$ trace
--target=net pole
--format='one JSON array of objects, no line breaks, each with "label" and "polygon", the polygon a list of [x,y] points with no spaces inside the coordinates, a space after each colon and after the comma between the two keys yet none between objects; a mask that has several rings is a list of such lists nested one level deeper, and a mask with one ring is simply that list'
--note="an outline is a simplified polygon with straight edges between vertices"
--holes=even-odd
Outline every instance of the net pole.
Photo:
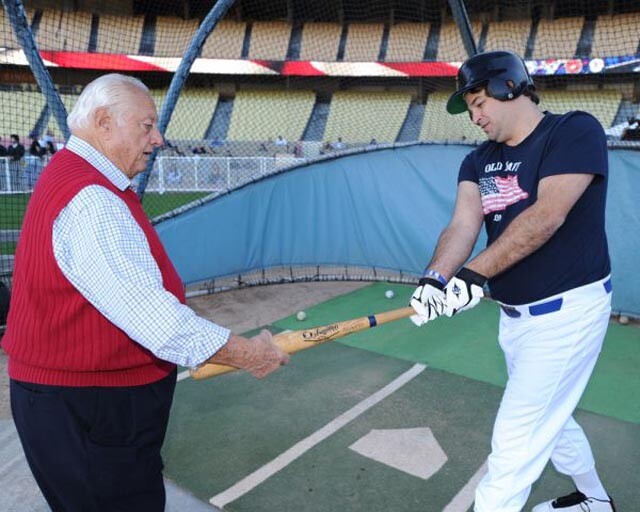
[{"label": "net pole", "polygon": [[68,140],[70,133],[67,124],[67,114],[66,109],[56,90],[51,77],[38,50],[26,17],[26,14],[21,0],[3,0],[8,17],[17,39],[33,72],[35,78],[41,90],[45,96],[48,109],[52,112],[65,139]]},{"label": "net pole", "polygon": [[[196,32],[179,65],[173,77],[169,88],[159,117],[158,126],[159,131],[164,136],[180,93],[189,74],[191,66],[199,54],[201,49],[209,35],[234,2],[234,0],[219,0],[205,18]],[[156,148],[149,159],[146,169],[140,176],[137,193],[141,201],[142,200],[153,166],[155,160],[157,156],[158,149]]]},{"label": "net pole", "polygon": [[460,31],[464,46],[469,58],[477,53],[477,48],[464,2],[464,0],[449,0],[449,4],[455,21]]}]

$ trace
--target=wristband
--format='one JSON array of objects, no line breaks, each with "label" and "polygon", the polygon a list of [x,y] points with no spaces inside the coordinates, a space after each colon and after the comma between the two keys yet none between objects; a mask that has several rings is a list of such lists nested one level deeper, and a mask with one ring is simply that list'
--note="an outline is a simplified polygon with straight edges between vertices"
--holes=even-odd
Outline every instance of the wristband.
[{"label": "wristband", "polygon": [[484,286],[488,279],[484,276],[466,267],[462,267],[456,275],[456,276],[464,281],[474,284],[480,287]]},{"label": "wristband", "polygon": [[435,279],[439,281],[443,286],[447,286],[447,279],[438,272],[432,269],[426,269],[423,274],[423,277],[427,277]]}]

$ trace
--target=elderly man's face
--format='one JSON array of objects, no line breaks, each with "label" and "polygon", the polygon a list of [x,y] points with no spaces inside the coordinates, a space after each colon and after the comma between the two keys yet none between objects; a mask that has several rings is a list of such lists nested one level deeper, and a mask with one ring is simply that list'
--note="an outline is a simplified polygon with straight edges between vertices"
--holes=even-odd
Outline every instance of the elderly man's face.
[{"label": "elderly man's face", "polygon": [[131,179],[141,172],[146,168],[148,158],[155,147],[162,145],[163,140],[157,126],[157,113],[155,105],[151,98],[141,91],[132,91],[129,103],[125,107],[125,112],[121,117],[113,132],[108,145],[108,157]]}]

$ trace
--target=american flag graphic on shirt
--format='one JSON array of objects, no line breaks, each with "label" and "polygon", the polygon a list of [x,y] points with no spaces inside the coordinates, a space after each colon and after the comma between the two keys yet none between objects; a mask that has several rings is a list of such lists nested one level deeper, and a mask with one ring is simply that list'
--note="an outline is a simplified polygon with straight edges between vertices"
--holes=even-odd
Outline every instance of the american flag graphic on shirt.
[{"label": "american flag graphic on shirt", "polygon": [[517,175],[512,175],[505,177],[498,176],[479,178],[479,187],[481,195],[483,208],[483,213],[486,215],[492,212],[505,210],[507,206],[517,203],[519,201],[528,197],[528,193],[520,188]]}]

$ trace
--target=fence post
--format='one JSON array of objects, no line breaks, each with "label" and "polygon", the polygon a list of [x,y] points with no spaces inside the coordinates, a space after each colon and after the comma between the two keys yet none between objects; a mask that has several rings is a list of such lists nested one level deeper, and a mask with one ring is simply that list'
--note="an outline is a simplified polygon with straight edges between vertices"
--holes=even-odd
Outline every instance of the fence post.
[{"label": "fence post", "polygon": [[164,194],[165,190],[164,183],[164,157],[159,157],[158,160],[158,193],[160,194]]},{"label": "fence post", "polygon": [[3,163],[6,186],[6,190],[9,194],[10,193],[12,192],[11,185],[11,179],[9,162],[9,158],[3,157],[2,159]]}]

